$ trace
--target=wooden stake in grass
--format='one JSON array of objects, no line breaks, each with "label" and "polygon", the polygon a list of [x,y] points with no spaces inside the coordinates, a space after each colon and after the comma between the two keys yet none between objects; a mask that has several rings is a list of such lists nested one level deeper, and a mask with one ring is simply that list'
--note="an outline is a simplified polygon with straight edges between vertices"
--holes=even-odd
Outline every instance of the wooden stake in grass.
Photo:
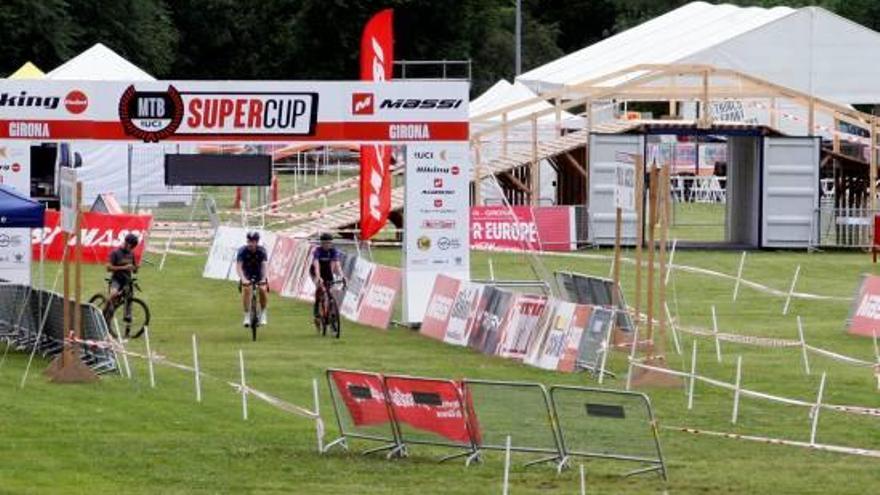
[{"label": "wooden stake in grass", "polygon": [[634,306],[636,317],[634,326],[638,326],[641,316],[642,282],[643,247],[644,241],[644,183],[645,167],[644,158],[640,155],[636,155],[636,162],[636,252],[635,283],[635,293]]},{"label": "wooden stake in grass", "polygon": [[655,263],[656,241],[655,235],[657,219],[658,195],[658,187],[659,178],[658,169],[652,166],[650,171],[649,198],[648,251],[648,264],[646,302],[646,308],[647,326],[646,339],[648,342],[648,350],[647,359],[651,360],[654,355],[654,297],[655,271]]},{"label": "wooden stake in grass", "polygon": [[732,424],[737,424],[739,405],[740,396],[742,373],[742,356],[737,356],[736,380],[735,383],[734,399],[732,416],[731,420]]},{"label": "wooden stake in grass", "polygon": [[803,329],[802,322],[800,315],[798,315],[796,319],[797,321],[798,334],[801,347],[802,361],[803,361],[804,371],[806,375],[810,375],[810,368],[809,364],[807,347],[805,342],[805,338]]},{"label": "wooden stake in grass", "polygon": [[196,399],[198,403],[202,402],[201,382],[200,377],[200,370],[196,335],[192,334],[193,363],[194,367],[194,376]]},{"label": "wooden stake in grass", "polygon": [[790,304],[795,288],[796,284],[798,280],[799,274],[801,267],[802,266],[798,265],[795,271],[786,299],[782,314],[787,315],[789,310]]},{"label": "wooden stake in grass", "polygon": [[248,393],[247,388],[245,377],[245,368],[243,356],[243,352],[240,348],[239,352],[240,374],[240,383],[242,399],[242,416],[244,421],[248,420],[248,406],[247,397]]},{"label": "wooden stake in grass", "polygon": [[741,257],[737,273],[737,277],[733,293],[733,302],[736,302],[742,278],[742,274],[746,257],[746,251],[743,251]]},{"label": "wooden stake in grass", "polygon": [[812,411],[812,416],[810,440],[810,445],[815,445],[816,441],[818,423],[824,392],[826,380],[826,373],[823,372],[821,378],[816,402]]},{"label": "wooden stake in grass", "polygon": [[713,328],[713,333],[715,345],[717,361],[719,363],[723,362],[722,361],[721,347],[720,343],[718,327],[716,310],[714,305],[712,305],[711,308]]}]

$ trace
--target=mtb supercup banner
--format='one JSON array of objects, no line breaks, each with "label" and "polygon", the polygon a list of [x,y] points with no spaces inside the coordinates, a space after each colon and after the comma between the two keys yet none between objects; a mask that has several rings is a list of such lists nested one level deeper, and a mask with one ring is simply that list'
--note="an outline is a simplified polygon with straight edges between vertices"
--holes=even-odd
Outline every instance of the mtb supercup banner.
[{"label": "mtb supercup banner", "polygon": [[406,154],[405,228],[404,233],[405,256],[404,301],[404,320],[411,323],[421,322],[425,313],[431,288],[437,275],[441,273],[463,280],[469,280],[469,181],[471,170],[466,143],[449,144],[429,144],[407,145]]}]

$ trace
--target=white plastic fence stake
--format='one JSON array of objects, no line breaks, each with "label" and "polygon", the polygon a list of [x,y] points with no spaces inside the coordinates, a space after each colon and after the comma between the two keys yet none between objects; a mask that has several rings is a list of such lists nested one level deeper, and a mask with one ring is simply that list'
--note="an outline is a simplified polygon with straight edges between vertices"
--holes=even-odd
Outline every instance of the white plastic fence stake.
[{"label": "white plastic fence stake", "polygon": [[614,322],[617,321],[617,315],[619,310],[616,308],[612,310],[612,317],[608,324],[608,328],[603,345],[603,352],[600,363],[598,382],[600,385],[603,384],[608,355],[611,351],[610,342],[614,327]]},{"label": "white plastic fence stake", "polygon": [[511,437],[508,435],[506,438],[505,454],[505,458],[503,478],[503,487],[502,491],[503,495],[509,495],[509,480],[510,458],[511,441]]},{"label": "white plastic fence stake", "polygon": [[740,285],[742,278],[742,273],[744,268],[744,264],[746,259],[746,251],[743,251],[741,257],[737,273],[736,283],[735,284],[733,294],[733,301],[736,302],[738,295]]},{"label": "white plastic fence stake", "polygon": [[202,402],[201,382],[199,361],[197,343],[197,338],[195,334],[192,334],[193,359],[194,369],[195,389],[196,397],[196,401],[200,403]]},{"label": "white plastic fence stake", "polygon": [[787,315],[789,310],[791,299],[795,289],[801,267],[799,264],[796,269],[787,295],[785,304],[783,310],[783,315]]},{"label": "white plastic fence stake", "polygon": [[690,377],[689,385],[688,390],[688,402],[687,409],[692,411],[693,407],[693,399],[696,376],[697,350],[697,342],[695,338],[692,342],[692,355]]},{"label": "white plastic fence stake", "polygon": [[586,495],[586,482],[584,465],[580,464],[579,468],[580,474],[580,494],[582,495]]},{"label": "white plastic fence stake", "polygon": [[615,259],[613,256],[610,265],[608,278],[613,278],[615,265]]},{"label": "white plastic fence stake", "polygon": [[878,340],[877,331],[875,328],[873,331],[873,338],[874,350],[877,363],[875,369],[875,374],[877,382],[877,390],[880,390],[880,346],[878,346]]},{"label": "white plastic fence stake", "polygon": [[732,417],[731,421],[733,425],[737,423],[739,406],[741,384],[742,372],[742,357],[737,355],[736,383],[735,384],[734,399]]},{"label": "white plastic fence stake", "polygon": [[713,333],[715,344],[717,362],[720,363],[722,362],[722,358],[720,341],[718,333],[718,329],[716,309],[712,304],[711,309],[713,325]]},{"label": "white plastic fence stake", "polygon": [[679,338],[676,327],[675,322],[672,317],[668,304],[665,300],[664,302],[664,308],[669,326],[673,339],[673,343],[677,354],[680,355],[682,354]]},{"label": "white plastic fence stake", "polygon": [[629,358],[629,362],[626,385],[626,389],[628,392],[631,388],[631,382],[633,371],[633,365],[635,361],[636,351],[638,345],[639,333],[638,325],[634,325],[634,330],[632,340],[631,348]]},{"label": "white plastic fence stake", "polygon": [[488,261],[489,274],[490,280],[494,281],[495,279],[495,275],[493,262],[491,258],[489,258]]},{"label": "white plastic fence stake", "polygon": [[248,416],[247,389],[245,377],[245,369],[243,356],[243,352],[240,348],[239,353],[241,386],[242,402],[242,414],[243,420],[248,420]]},{"label": "white plastic fence stake", "polygon": [[676,251],[677,243],[677,239],[673,239],[670,253],[664,280],[664,285],[668,285],[670,280],[671,274],[674,266],[673,264]]},{"label": "white plastic fence stake", "polygon": [[796,319],[797,321],[798,332],[801,348],[802,358],[804,369],[805,375],[810,375],[810,369],[808,357],[808,353],[805,340],[801,318],[799,314]]},{"label": "white plastic fence stake", "polygon": [[151,346],[148,326],[145,326],[144,336],[147,356],[148,370],[151,389],[156,387],[155,379],[153,357]]},{"label": "white plastic fence stake", "polygon": [[810,441],[810,445],[815,445],[815,443],[817,432],[818,422],[824,391],[826,380],[826,373],[823,371],[820,382],[816,403],[812,412],[812,419]]},{"label": "white plastic fence stake", "polygon": [[316,418],[316,432],[318,452],[319,454],[323,453],[323,435],[324,437],[323,425],[320,414],[320,409],[319,388],[317,379],[313,379],[312,383],[313,387],[314,411]]}]

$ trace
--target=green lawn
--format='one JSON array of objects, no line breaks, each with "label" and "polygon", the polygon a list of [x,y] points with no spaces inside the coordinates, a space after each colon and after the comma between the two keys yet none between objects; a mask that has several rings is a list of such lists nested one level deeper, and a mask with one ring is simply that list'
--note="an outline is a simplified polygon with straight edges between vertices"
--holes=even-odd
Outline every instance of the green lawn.
[{"label": "green lawn", "polygon": [[[393,461],[351,454],[317,455],[313,423],[251,399],[250,420],[242,421],[239,396],[218,379],[204,382],[204,403],[195,402],[191,375],[158,365],[156,389],[150,389],[144,362],[133,361],[135,376],[131,381],[108,375],[95,385],[50,385],[39,371],[48,364],[40,360],[25,389],[17,388],[27,357],[12,351],[0,367],[0,493],[296,493],[465,494],[500,493],[502,454],[489,454],[484,464],[465,469],[460,462],[435,463],[440,452],[414,446],[408,459]],[[169,257],[163,273],[148,265],[139,276],[154,314],[153,350],[177,362],[189,363],[191,333],[199,335],[202,368],[215,377],[237,381],[237,352],[244,349],[250,385],[294,403],[311,407],[311,382],[329,366],[452,378],[463,377],[595,385],[595,380],[585,374],[561,375],[434,342],[404,328],[381,331],[345,324],[341,341],[318,338],[310,326],[308,304],[273,298],[269,324],[254,344],[240,325],[241,315],[233,283],[201,279],[204,257]],[[617,475],[633,466],[586,460],[588,493],[675,493],[870,493],[878,487],[880,460],[662,431],[661,438],[670,469],[670,482],[665,486],[654,475],[623,479]],[[849,337],[842,332],[848,308],[845,302],[794,301],[790,316],[780,315],[784,300],[744,288],[737,303],[731,303],[732,282],[678,273],[670,287],[670,303],[685,325],[711,327],[710,306],[716,305],[721,331],[796,339],[795,315],[802,315],[810,344],[869,360],[873,357],[870,340]],[[698,370],[701,374],[733,382],[736,356],[742,355],[744,387],[810,401],[815,398],[820,372],[828,372],[826,399],[835,403],[879,407],[880,396],[870,371],[811,355],[813,375],[803,376],[798,349],[769,349],[723,344],[724,362],[716,363],[711,339],[699,340]],[[738,426],[730,426],[731,393],[697,384],[694,411],[687,412],[683,390],[648,390],[661,424],[809,440],[808,410],[743,398]],[[802,266],[798,291],[850,297],[863,272],[877,271],[865,254],[818,254],[764,252],[750,253],[743,276],[785,290],[797,264]],[[818,442],[880,449],[880,418],[821,412]],[[511,493],[578,493],[577,469],[557,475],[549,467],[521,467],[531,456],[515,454]],[[735,274],[740,253],[680,251],[675,261]],[[565,269],[608,276],[608,262],[568,257],[544,257],[547,269]],[[496,276],[519,278],[532,276],[526,256],[493,254]],[[616,354],[609,367],[619,375],[605,386],[624,387],[625,357]],[[473,254],[473,277],[488,277],[488,254]],[[86,270],[86,294],[102,288],[102,274],[96,269]],[[335,433],[327,392],[322,383],[322,410],[328,425],[328,441]],[[399,264],[398,250],[373,250],[378,262]],[[624,286],[631,298],[633,266],[623,265]],[[689,366],[688,358],[671,354],[670,365],[683,370]],[[143,341],[136,341],[131,349],[142,352]],[[522,405],[510,404],[510,413],[516,415]],[[689,351],[692,339],[685,336],[683,346]]]}]

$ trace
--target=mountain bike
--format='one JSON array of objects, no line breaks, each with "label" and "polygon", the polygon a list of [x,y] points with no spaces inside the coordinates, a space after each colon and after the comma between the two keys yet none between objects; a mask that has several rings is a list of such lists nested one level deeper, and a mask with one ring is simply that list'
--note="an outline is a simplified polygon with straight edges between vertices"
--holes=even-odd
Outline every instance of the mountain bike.
[{"label": "mountain bike", "polygon": [[322,336],[326,336],[329,328],[337,340],[341,335],[341,323],[339,311],[339,306],[335,292],[334,287],[341,285],[344,289],[346,280],[342,279],[331,282],[325,282],[323,289],[320,294],[319,307],[320,331]]},{"label": "mountain bike", "polygon": [[[257,330],[261,323],[261,318],[262,308],[259,302],[259,285],[265,285],[256,279],[252,279],[247,283],[251,288],[251,293],[248,308],[248,326],[250,327],[252,335],[252,341],[256,341],[257,337]],[[244,285],[240,283],[239,286],[239,291],[241,291]]]},{"label": "mountain bike", "polygon": [[[116,338],[139,338],[144,332],[150,322],[150,311],[147,303],[133,295],[137,291],[141,291],[136,278],[132,276],[127,283],[122,287],[122,291],[115,297],[110,300],[105,294],[99,293],[95,294],[89,299],[89,303],[101,309],[111,335]],[[108,284],[108,295],[111,278],[105,278]],[[121,328],[119,324],[120,316],[122,323]]]}]

